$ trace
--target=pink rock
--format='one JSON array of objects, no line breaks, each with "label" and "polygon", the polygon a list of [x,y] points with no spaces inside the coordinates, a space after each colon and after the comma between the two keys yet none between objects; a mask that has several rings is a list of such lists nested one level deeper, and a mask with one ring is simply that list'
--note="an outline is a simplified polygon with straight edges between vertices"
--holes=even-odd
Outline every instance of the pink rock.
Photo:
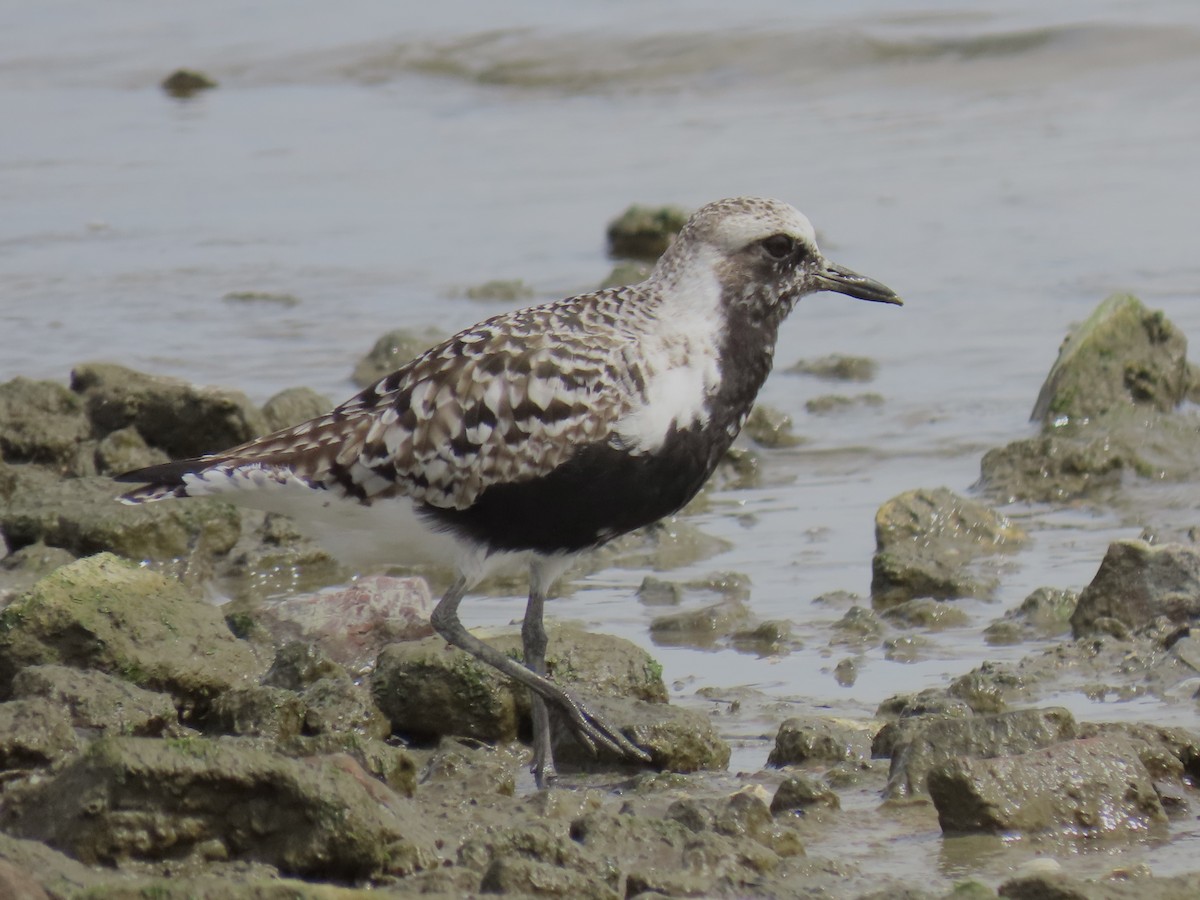
[{"label": "pink rock", "polygon": [[420,639],[433,634],[429,619],[433,604],[427,581],[419,577],[363,576],[351,584],[265,602],[256,618],[278,643],[295,640],[311,643],[355,674],[368,670],[383,647],[394,642]]}]

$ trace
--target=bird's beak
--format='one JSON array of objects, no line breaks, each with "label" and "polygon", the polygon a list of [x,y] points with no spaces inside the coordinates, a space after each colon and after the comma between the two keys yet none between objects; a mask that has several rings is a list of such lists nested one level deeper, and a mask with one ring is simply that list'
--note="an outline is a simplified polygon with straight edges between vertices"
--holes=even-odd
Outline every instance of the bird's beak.
[{"label": "bird's beak", "polygon": [[852,297],[868,301],[902,305],[902,301],[895,292],[880,282],[859,274],[847,268],[824,260],[823,266],[812,275],[818,289],[836,292]]}]

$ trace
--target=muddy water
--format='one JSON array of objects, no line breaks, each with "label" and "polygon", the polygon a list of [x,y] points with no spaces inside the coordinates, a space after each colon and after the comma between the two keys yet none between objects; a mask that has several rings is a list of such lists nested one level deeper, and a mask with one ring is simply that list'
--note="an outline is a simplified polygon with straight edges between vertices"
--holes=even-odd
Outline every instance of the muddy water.
[{"label": "muddy water", "polygon": [[[877,359],[880,373],[872,385],[835,385],[777,372],[763,399],[794,417],[803,445],[763,453],[763,487],[723,494],[695,522],[734,549],[666,576],[682,580],[724,569],[749,574],[756,617],[790,619],[804,648],[768,658],[722,650],[654,648],[679,701],[700,704],[699,688],[753,690],[762,713],[729,722],[737,769],[760,768],[779,717],[816,708],[867,716],[889,694],[943,683],[985,659],[1016,659],[1037,647],[989,648],[981,628],[1039,585],[1079,588],[1091,578],[1110,539],[1194,521],[1195,487],[1144,487],[1122,510],[1011,508],[1036,539],[1006,569],[996,603],[964,603],[972,624],[931,635],[917,662],[888,662],[879,646],[831,648],[829,627],[846,609],[811,602],[830,590],[868,594],[874,509],[899,491],[918,486],[970,487],[983,450],[1028,434],[1027,414],[1064,331],[1112,290],[1131,289],[1194,337],[1200,335],[1197,190],[1200,185],[1200,7],[1187,2],[1014,4],[852,2],[815,10],[789,3],[556,5],[539,3],[424,5],[294,2],[246,10],[228,1],[177,7],[126,1],[0,6],[0,375],[64,379],[72,363],[98,357],[203,383],[239,386],[260,402],[280,388],[304,383],[341,400],[353,361],[388,327],[460,328],[502,307],[465,299],[464,288],[493,278],[521,278],[545,299],[592,287],[607,273],[602,226],[630,201],[696,204],[745,192],[786,198],[811,215],[828,256],[889,283],[907,299],[904,309],[881,308],[826,294],[805,299],[783,331],[779,364],[839,351]],[[650,610],[631,599],[646,571],[609,569],[579,581],[550,611],[649,645]],[[890,870],[950,877],[1011,862],[956,862],[929,823],[921,854],[897,849],[863,797],[864,832],[847,834],[837,851],[867,857],[887,845]],[[1083,719],[1132,718],[1198,725],[1194,702],[1093,703],[1071,693],[1059,698]],[[167,98],[156,83],[182,64],[206,70],[221,86],[184,102]],[[885,403],[824,415],[806,413],[805,401],[823,393],[879,392]],[[1169,847],[1144,849],[1156,872],[1187,865],[1195,841],[1178,833]],[[521,612],[511,597],[474,601],[470,622],[503,623]],[[238,290],[291,295],[297,303],[226,301]],[[832,667],[850,655],[858,660],[858,681],[841,687]]]}]

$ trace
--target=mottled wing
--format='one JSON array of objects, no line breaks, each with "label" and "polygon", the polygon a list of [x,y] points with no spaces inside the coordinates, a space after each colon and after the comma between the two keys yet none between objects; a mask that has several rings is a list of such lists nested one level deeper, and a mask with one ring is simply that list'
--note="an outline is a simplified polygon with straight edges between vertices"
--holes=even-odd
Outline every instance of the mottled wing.
[{"label": "mottled wing", "polygon": [[[467,509],[489,485],[537,478],[567,461],[581,446],[609,439],[615,424],[629,409],[641,375],[629,369],[623,351],[629,339],[613,330],[620,293],[607,292],[501,315],[479,324],[432,349],[326,415],[207,458],[210,466],[190,469],[208,486],[222,476],[250,488],[254,483],[296,479],[368,502],[381,497],[404,495],[443,508]],[[131,494],[129,499],[156,499],[145,489]]]}]

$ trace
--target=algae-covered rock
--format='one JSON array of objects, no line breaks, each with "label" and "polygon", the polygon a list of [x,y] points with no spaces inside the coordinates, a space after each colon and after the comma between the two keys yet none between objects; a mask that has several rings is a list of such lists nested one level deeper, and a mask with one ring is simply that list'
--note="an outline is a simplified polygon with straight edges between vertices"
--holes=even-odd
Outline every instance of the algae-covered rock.
[{"label": "algae-covered rock", "polygon": [[[380,655],[371,683],[376,704],[388,717],[397,733],[423,736],[456,735],[499,741],[511,740],[517,736],[519,723],[529,715],[528,692],[524,687],[515,687],[505,676],[438,638],[389,645]],[[549,674],[562,686],[585,685],[590,692],[665,703],[667,695],[660,667],[647,653],[629,641],[606,635],[592,634],[570,626],[550,624],[548,631],[547,666]],[[507,631],[485,637],[495,649],[519,659],[521,644],[520,632]]]},{"label": "algae-covered rock", "polygon": [[397,329],[387,332],[378,339],[367,354],[356,364],[351,377],[356,386],[363,388],[373,384],[410,361],[445,338],[445,334],[435,329],[429,328],[423,330]]},{"label": "algae-covered rock", "polygon": [[876,550],[872,567],[872,601],[876,608],[885,608],[918,597],[941,599],[973,596],[988,597],[996,587],[995,579],[974,574],[969,565],[982,557],[1014,549],[1026,541],[1024,532],[987,506],[941,488],[908,491],[885,503],[876,514]]},{"label": "algae-covered rock", "polygon": [[299,736],[304,726],[306,706],[296,693],[282,688],[254,684],[237,686],[222,692],[213,700],[205,719],[206,730],[212,733],[245,736],[262,736],[277,742],[283,742]]},{"label": "algae-covered rock", "polygon": [[1165,413],[1174,409],[1186,396],[1189,386],[1186,337],[1159,311],[1148,311],[1135,296],[1118,293],[1104,300],[1086,321],[1073,330],[1065,340],[1035,403],[1031,418],[1044,424],[1095,417],[1118,407],[1132,404],[1152,406]]},{"label": "algae-covered rock", "polygon": [[[579,691],[578,696],[592,711],[614,726],[631,741],[650,755],[652,766],[664,771],[682,773],[726,768],[731,754],[730,747],[719,735],[708,717],[694,710],[620,696],[601,696]],[[555,741],[555,758],[560,763],[589,764],[594,757],[573,739]],[[599,756],[607,758],[602,750]]]},{"label": "algae-covered rock", "polygon": [[872,733],[859,723],[824,717],[794,717],[782,722],[767,761],[768,766],[781,766],[811,762],[834,763],[845,761],[863,761],[870,757]]},{"label": "algae-covered rock", "polygon": [[14,463],[33,462],[53,467],[61,471],[73,470],[84,443],[91,435],[91,426],[84,414],[82,401],[63,386],[51,381],[36,381],[18,377],[0,385],[0,459]]},{"label": "algae-covered rock", "polygon": [[[3,868],[3,876],[0,880],[0,897],[13,900],[45,900],[49,896],[55,900],[84,896],[86,891],[113,877],[94,869],[37,841],[25,840],[0,832],[0,864]],[[19,893],[17,889],[24,889],[26,894]]]},{"label": "algae-covered rock", "polygon": [[86,732],[101,735],[159,736],[177,728],[178,713],[169,695],[143,689],[123,679],[97,671],[72,668],[58,665],[38,665],[24,668],[17,672],[12,683],[12,695],[14,699],[44,698],[69,715],[71,725]]},{"label": "algae-covered rock", "polygon": [[1129,629],[1138,629],[1160,615],[1173,622],[1181,624],[1195,621],[1200,615],[1200,548],[1181,544],[1152,545],[1140,540],[1122,540],[1111,543],[1093,580],[1080,594],[1070,621],[1075,637],[1111,630],[1105,623],[1114,620]]},{"label": "algae-covered rock", "polygon": [[241,514],[230,504],[208,498],[189,499],[186,503],[161,503],[126,506],[116,501],[123,487],[104,477],[59,479],[43,468],[32,466],[9,467],[15,481],[9,500],[0,499],[0,528],[15,548],[37,543],[66,549],[78,557],[110,550],[132,560],[171,560],[195,554],[220,556],[233,548],[241,534]]},{"label": "algae-covered rock", "polygon": [[0,703],[0,772],[46,766],[77,752],[79,744],[70,720],[62,709],[45,698],[32,698]]},{"label": "algae-covered rock", "polygon": [[213,89],[218,86],[218,82],[208,75],[197,70],[182,68],[176,70],[164,78],[160,86],[167,94],[177,99],[187,99],[200,92]]},{"label": "algae-covered rock", "polygon": [[634,204],[607,225],[608,252],[611,256],[646,260],[652,262],[662,255],[690,216],[684,209],[673,206],[649,207]]},{"label": "algae-covered rock", "polygon": [[821,781],[800,773],[789,776],[782,782],[771,800],[770,809],[773,814],[801,811],[811,807],[825,807],[831,809],[840,809],[840,801],[837,794]]},{"label": "algae-covered rock", "polygon": [[465,295],[468,299],[486,301],[495,301],[513,304],[518,301],[531,299],[534,295],[533,289],[520,279],[495,279],[469,287],[465,291]]},{"label": "algae-covered rock", "polygon": [[926,778],[932,770],[959,756],[983,759],[1021,754],[1076,738],[1077,728],[1073,716],[1064,708],[1018,710],[999,714],[964,717],[921,717],[902,720],[891,750],[891,764],[885,796],[891,799],[926,794]]},{"label": "algae-covered rock", "polygon": [[82,397],[87,414],[97,432],[103,435],[132,425],[150,445],[164,450],[173,458],[193,457],[225,449],[266,433],[268,429],[266,419],[244,394],[229,389],[194,386],[180,380],[144,374],[114,364],[88,363],[76,367],[72,373],[71,389]]},{"label": "algae-covered rock", "polygon": [[163,576],[105,553],[59,568],[0,612],[0,695],[9,695],[15,674],[26,666],[52,664],[95,669],[117,675],[142,687],[171,693],[184,708],[203,703],[245,678],[262,671],[249,645],[231,635],[219,612],[197,592]]},{"label": "algae-covered rock", "polygon": [[104,738],[93,743],[81,756],[54,776],[7,797],[0,821],[9,834],[41,840],[87,863],[112,865],[127,860],[161,861],[199,854],[242,860],[266,863],[286,874],[349,882],[383,872],[402,860],[419,867],[432,857],[422,838],[419,819],[403,800],[369,777],[347,757],[320,758],[303,762],[263,751],[230,738],[219,741],[197,738],[169,741],[142,738]]},{"label": "algae-covered rock", "polygon": [[743,427],[743,433],[760,446],[773,449],[797,446],[804,440],[795,434],[791,417],[781,411],[758,402],[752,409]]},{"label": "algae-covered rock", "polygon": [[810,375],[824,380],[839,381],[869,382],[875,378],[879,365],[873,360],[867,357],[832,354],[827,356],[811,360],[800,360],[784,371],[788,373]]},{"label": "algae-covered rock", "polygon": [[1142,837],[1150,826],[1166,824],[1166,816],[1149,772],[1140,760],[1135,742],[1116,737],[1068,741],[1020,755],[981,760],[959,756],[946,761],[929,772],[927,785],[944,832],[1026,833],[1053,832],[1068,836],[1113,836]]},{"label": "algae-covered rock", "polygon": [[334,405],[327,397],[307,387],[294,387],[283,390],[269,398],[264,405],[262,411],[268,430],[273,431],[284,429],[322,415],[332,409]]},{"label": "algae-covered rock", "polygon": [[96,470],[100,474],[117,474],[169,461],[169,455],[164,451],[150,447],[137,429],[131,426],[111,432],[98,441],[94,453]]}]

